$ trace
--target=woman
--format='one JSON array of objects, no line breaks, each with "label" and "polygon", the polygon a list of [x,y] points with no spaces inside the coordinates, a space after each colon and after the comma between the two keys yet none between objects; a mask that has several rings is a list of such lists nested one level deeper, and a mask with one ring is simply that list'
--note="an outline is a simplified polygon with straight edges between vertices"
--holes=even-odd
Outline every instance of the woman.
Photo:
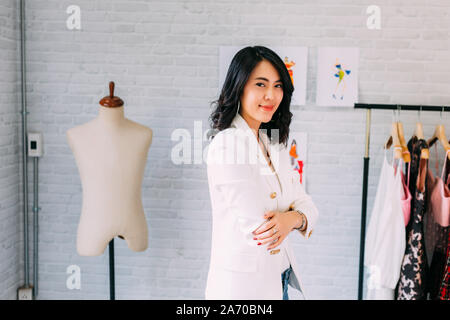
[{"label": "woman", "polygon": [[288,71],[279,56],[268,48],[257,46],[243,48],[233,57],[221,93],[211,117],[213,129],[217,131],[208,148],[207,170],[213,217],[211,255],[210,265],[205,294],[206,299],[287,299],[287,283],[304,293],[294,255],[286,237],[292,230],[298,230],[305,238],[309,238],[318,218],[318,212],[310,197],[299,182],[299,174],[290,168],[287,144],[292,114],[289,109],[293,87]]}]

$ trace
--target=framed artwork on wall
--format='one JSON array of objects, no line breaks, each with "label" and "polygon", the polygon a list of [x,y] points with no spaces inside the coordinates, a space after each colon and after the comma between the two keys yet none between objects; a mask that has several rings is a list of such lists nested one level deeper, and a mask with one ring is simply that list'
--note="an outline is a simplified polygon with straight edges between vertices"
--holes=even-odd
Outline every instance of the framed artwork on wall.
[{"label": "framed artwork on wall", "polygon": [[358,72],[359,48],[342,48],[324,47],[318,49],[317,72],[317,89],[316,104],[320,106],[344,106],[353,107],[358,100]]}]

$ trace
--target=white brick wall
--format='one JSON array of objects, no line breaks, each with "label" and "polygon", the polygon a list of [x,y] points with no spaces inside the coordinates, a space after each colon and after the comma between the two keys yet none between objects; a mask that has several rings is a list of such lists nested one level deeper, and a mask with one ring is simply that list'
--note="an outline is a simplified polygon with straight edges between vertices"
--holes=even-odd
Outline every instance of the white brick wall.
[{"label": "white brick wall", "polygon": [[18,16],[19,12],[17,1],[11,0],[0,2],[0,58],[1,62],[0,67],[0,262],[0,299],[15,299],[17,287],[21,285],[20,277],[23,272],[20,263],[23,259],[21,224],[19,218],[20,207],[19,202],[19,152],[20,90],[20,29]]},{"label": "white brick wall", "polygon": [[[297,236],[291,236],[309,297],[313,299],[353,299],[357,298],[362,172],[364,149],[365,111],[315,106],[317,58],[317,46],[356,46],[360,48],[360,102],[419,104],[449,104],[450,56],[449,52],[450,2],[443,0],[386,1],[327,0],[313,1],[129,1],[34,1],[27,3],[27,41],[29,130],[44,132],[45,155],[40,162],[40,299],[109,299],[108,250],[100,257],[79,257],[76,252],[76,234],[81,207],[81,185],[74,159],[65,139],[66,130],[94,118],[99,110],[98,101],[107,94],[108,80],[116,81],[116,94],[125,101],[126,117],[153,128],[154,134],[143,182],[143,201],[149,229],[149,249],[140,253],[131,252],[124,241],[116,238],[116,295],[118,299],[203,299],[210,252],[210,206],[205,165],[175,166],[170,160],[172,130],[185,127],[193,134],[194,121],[201,120],[205,131],[208,127],[209,103],[217,97],[219,45],[309,46],[307,96],[307,106],[293,106],[293,131],[307,131],[309,140],[308,189],[320,211],[320,223],[309,242]],[[392,111],[376,111],[372,113],[371,157],[369,186],[368,215],[373,204],[382,158],[381,147],[389,133]],[[376,31],[366,29],[366,7],[375,4],[381,7],[383,29]],[[81,7],[82,31],[66,30],[66,8],[73,3]],[[81,290],[67,290],[65,270],[71,263],[81,267]],[[12,277],[22,272],[16,264],[7,268],[4,261],[17,261],[18,249],[1,252],[0,270],[14,270]],[[423,112],[421,116],[426,137],[431,136],[440,114]],[[412,134],[417,113],[404,111],[401,115],[407,137]],[[19,210],[16,199],[11,212],[0,211],[2,223]],[[17,120],[12,104],[20,101],[15,100],[8,105],[7,114]],[[8,147],[20,162],[16,136],[15,144]],[[17,175],[19,167],[12,165],[6,176]],[[0,191],[2,205],[8,191]],[[443,115],[446,125],[450,124],[449,115]],[[18,228],[16,219],[11,224],[11,228]],[[12,298],[13,288],[4,297]],[[0,121],[0,131],[6,126]]]}]

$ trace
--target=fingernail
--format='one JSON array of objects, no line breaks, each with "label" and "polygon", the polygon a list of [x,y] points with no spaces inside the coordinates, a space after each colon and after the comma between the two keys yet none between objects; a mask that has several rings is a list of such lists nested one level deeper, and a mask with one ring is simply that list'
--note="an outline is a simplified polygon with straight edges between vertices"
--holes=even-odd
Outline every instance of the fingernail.
[{"label": "fingernail", "polygon": [[260,241],[258,244],[259,245],[261,245]]},{"label": "fingernail", "polygon": [[253,240],[257,240],[258,239],[254,237]]}]

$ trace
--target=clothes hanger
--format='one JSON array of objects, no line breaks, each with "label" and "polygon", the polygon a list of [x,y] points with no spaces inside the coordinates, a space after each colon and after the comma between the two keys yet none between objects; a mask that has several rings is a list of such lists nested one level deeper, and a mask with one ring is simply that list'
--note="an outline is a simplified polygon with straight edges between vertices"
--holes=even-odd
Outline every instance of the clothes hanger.
[{"label": "clothes hanger", "polygon": [[[434,132],[433,137],[428,140],[428,144],[430,148],[436,141],[439,141],[442,145],[446,153],[450,148],[450,142],[449,144],[447,137],[446,139],[445,129],[442,123],[442,113],[444,109],[444,107],[443,106],[440,116],[441,123],[437,125]],[[449,152],[448,157],[450,160],[450,154]]]},{"label": "clothes hanger", "polygon": [[[423,139],[424,141],[423,127],[421,121],[421,112],[422,106],[420,106],[420,108],[418,112],[418,120],[416,124],[415,132],[414,132],[413,136],[417,137],[418,140]],[[423,148],[421,151],[420,159],[429,159],[429,152],[428,148]]]},{"label": "clothes hanger", "polygon": [[422,109],[421,105],[420,108],[418,112],[418,122],[417,120],[415,131],[413,136],[415,136],[419,139],[424,139],[423,128],[421,121],[420,114],[421,116],[421,107]]},{"label": "clothes hanger", "polygon": [[385,144],[385,149],[389,149],[392,145],[393,143],[394,153],[394,159],[398,159],[402,158],[402,150],[400,141],[398,133],[398,128],[397,123],[395,117],[395,111],[394,109],[394,114],[393,121],[391,127],[391,134]]},{"label": "clothes hanger", "polygon": [[400,141],[402,152],[402,156],[403,160],[405,163],[409,163],[411,160],[410,152],[409,152],[404,136],[404,132],[402,123],[400,121],[400,112],[401,108],[402,107],[398,106],[398,120],[397,124],[398,130],[398,136]]},{"label": "clothes hanger", "polygon": [[411,157],[404,137],[404,133],[403,126],[401,122],[398,122],[397,124],[398,128],[398,132],[399,138],[401,145],[402,153],[402,157],[404,162],[407,163],[411,162]]}]

